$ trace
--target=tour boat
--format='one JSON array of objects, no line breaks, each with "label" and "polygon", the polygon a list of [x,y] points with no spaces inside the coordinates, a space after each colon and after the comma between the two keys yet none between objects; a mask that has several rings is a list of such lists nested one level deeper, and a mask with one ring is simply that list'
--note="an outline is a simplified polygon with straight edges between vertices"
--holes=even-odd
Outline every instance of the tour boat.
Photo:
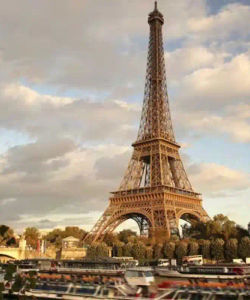
[{"label": "tour boat", "polygon": [[154,281],[153,269],[148,267],[138,267],[136,268],[128,268],[125,272],[124,277],[127,283],[131,286],[147,286],[151,285]]},{"label": "tour boat", "polygon": [[134,288],[124,284],[118,285],[91,284],[77,284],[73,283],[53,282],[40,282],[32,289],[27,290],[26,291],[24,287],[20,292],[11,294],[14,296],[22,295],[28,298],[43,299],[66,299],[71,300],[94,299],[133,299],[137,295],[138,287]]}]

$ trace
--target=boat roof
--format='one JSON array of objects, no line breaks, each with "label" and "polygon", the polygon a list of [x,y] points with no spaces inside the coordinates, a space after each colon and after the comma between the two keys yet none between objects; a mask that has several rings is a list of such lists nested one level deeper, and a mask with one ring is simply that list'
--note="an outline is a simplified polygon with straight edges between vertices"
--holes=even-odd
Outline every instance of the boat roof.
[{"label": "boat roof", "polygon": [[151,267],[130,267],[132,268],[127,268],[126,271],[138,271],[141,272],[139,271],[143,272],[147,271],[151,271],[154,269]]}]

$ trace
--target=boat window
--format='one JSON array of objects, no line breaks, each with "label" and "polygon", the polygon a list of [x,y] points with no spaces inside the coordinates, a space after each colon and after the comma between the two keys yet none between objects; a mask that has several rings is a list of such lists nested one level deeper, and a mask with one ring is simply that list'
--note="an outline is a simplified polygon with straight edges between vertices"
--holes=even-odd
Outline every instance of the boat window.
[{"label": "boat window", "polygon": [[99,289],[97,293],[97,296],[100,296],[102,292],[102,289]]},{"label": "boat window", "polygon": [[54,290],[61,292],[66,292],[68,287],[67,286],[63,286],[57,285],[59,286],[54,286]]},{"label": "boat window", "polygon": [[103,292],[103,296],[108,296],[109,292],[109,290],[108,289],[104,289]]},{"label": "boat window", "polygon": [[34,289],[39,289],[37,290],[41,289],[44,289],[44,285],[40,284],[37,284]]},{"label": "boat window", "polygon": [[51,288],[46,284],[45,284],[40,288],[44,290],[49,290]]},{"label": "boat window", "polygon": [[[190,296],[190,294],[186,292],[181,292],[183,293],[180,293],[176,299],[185,300],[191,299]],[[194,297],[195,300],[198,299],[196,300],[202,299],[198,296],[200,295],[196,295],[194,296],[195,298]]]},{"label": "boat window", "polygon": [[126,274],[127,277],[136,277],[136,272],[132,271],[127,271]]},{"label": "boat window", "polygon": [[95,294],[96,288],[87,287],[83,287],[81,288],[77,288],[76,291],[77,294],[88,294],[92,295]]},{"label": "boat window", "polygon": [[151,271],[146,271],[145,274],[146,277],[153,277],[153,275]]},{"label": "boat window", "polygon": [[143,277],[143,275],[144,277],[143,272],[136,271],[132,270],[134,271],[127,271],[126,274],[127,277]]}]

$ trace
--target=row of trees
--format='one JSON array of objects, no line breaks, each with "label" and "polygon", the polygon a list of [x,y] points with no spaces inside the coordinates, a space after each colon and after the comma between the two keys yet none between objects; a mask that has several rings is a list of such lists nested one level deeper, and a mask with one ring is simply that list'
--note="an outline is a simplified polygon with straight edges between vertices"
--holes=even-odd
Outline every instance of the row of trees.
[{"label": "row of trees", "polygon": [[182,228],[183,236],[189,238],[191,237],[197,239],[207,239],[212,240],[210,239],[220,238],[226,241],[231,238],[235,238],[239,241],[243,236],[250,236],[247,230],[238,225],[227,217],[222,214],[218,214],[212,219],[205,223],[196,220],[192,220],[191,224],[185,224]]},{"label": "row of trees", "polygon": [[[237,257],[245,258],[250,256],[250,237],[248,231],[236,224],[225,216],[220,214],[215,217],[206,223],[193,220],[191,225],[184,225],[182,229],[183,237],[175,236],[168,240],[162,236],[162,243],[154,245],[152,239],[145,237],[137,236],[136,232],[129,230],[124,230],[118,233],[108,234],[104,237],[103,243],[94,245],[88,246],[88,256],[93,258],[96,257],[107,256],[111,248],[114,256],[132,256],[138,259],[143,259],[174,258],[180,259],[182,256],[191,255],[202,254],[204,258],[220,260],[224,259],[229,261]],[[52,246],[59,250],[62,245],[62,239],[69,236],[72,236],[80,240],[79,246],[83,246],[83,240],[87,232],[75,226],[71,226],[64,229],[55,229],[47,233],[43,238],[47,241],[47,246]],[[27,243],[31,248],[36,249],[38,240],[41,237],[38,229],[34,227],[27,227],[24,233]],[[0,228],[0,245],[9,245],[16,242],[12,230],[3,224]]]},{"label": "row of trees", "polygon": [[[83,230],[76,226],[68,226],[70,227],[65,227],[65,229],[55,229],[49,232],[47,232],[49,233],[42,238],[46,240],[48,246],[49,246],[53,245],[55,248],[60,249],[62,244],[62,239],[69,236],[72,236],[79,239],[80,241],[80,246],[82,245],[81,242],[85,236],[87,232]],[[36,249],[38,241],[41,237],[40,233],[38,229],[34,227],[29,227],[25,229],[24,235],[28,246],[29,246],[34,249]]]},{"label": "row of trees", "polygon": [[140,260],[147,260],[163,258],[175,258],[180,259],[184,256],[201,254],[205,259],[222,260],[231,261],[235,258],[243,258],[250,257],[250,237],[248,231],[238,225],[227,217],[221,214],[220,213],[206,223],[193,220],[190,225],[185,224],[182,229],[183,237],[175,236],[169,240],[163,239],[163,243],[152,244],[152,240],[144,237],[138,237],[135,232],[128,230],[124,230],[117,234],[109,234],[104,237],[104,243],[93,245],[89,248],[88,255],[91,257],[105,256],[107,252],[107,247],[111,247],[114,256],[132,256]]},{"label": "row of trees", "polygon": [[[35,227],[27,227],[24,232],[24,236],[26,240],[27,246],[33,249],[36,249],[38,244],[38,240],[42,238],[46,240],[48,245],[52,245],[59,249],[62,244],[62,239],[69,236],[72,236],[80,240],[80,245],[81,247],[81,242],[87,233],[87,232],[80,228],[76,226],[70,226],[63,229],[55,229],[51,231],[46,235],[42,237],[40,231]],[[0,246],[18,246],[18,238],[14,234],[14,230],[9,227],[5,225],[0,225]]]},{"label": "row of trees", "polygon": [[[240,242],[236,239],[230,239],[225,242],[220,237],[210,241],[202,239],[198,240],[192,239],[174,240],[166,241],[162,244],[157,244],[151,245],[144,242],[139,238],[130,239],[128,243],[121,242],[113,244],[112,251],[113,256],[132,256],[140,261],[155,260],[162,258],[174,258],[181,260],[183,256],[190,255],[196,255],[201,254],[205,258],[211,260],[211,259],[219,261],[221,260],[232,261],[232,259],[239,257],[245,259],[246,257],[250,257],[250,238],[246,236],[242,238]],[[87,256],[91,258],[103,257],[108,256],[110,247],[104,241],[103,243],[95,244],[88,247]]]}]

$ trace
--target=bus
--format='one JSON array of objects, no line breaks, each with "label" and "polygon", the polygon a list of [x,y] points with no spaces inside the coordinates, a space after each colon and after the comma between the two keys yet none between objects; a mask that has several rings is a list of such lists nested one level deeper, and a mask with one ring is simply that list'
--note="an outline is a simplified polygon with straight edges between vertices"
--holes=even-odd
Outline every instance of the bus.
[{"label": "bus", "polygon": [[201,255],[194,255],[192,256],[184,256],[182,259],[182,265],[203,265],[203,256]]},{"label": "bus", "polygon": [[170,260],[168,259],[158,259],[157,266],[160,267],[168,267],[170,264]]},{"label": "bus", "polygon": [[126,268],[127,267],[135,267],[139,265],[139,261],[135,259],[132,257],[127,256],[115,257],[114,256],[111,258],[121,263],[121,266]]}]

